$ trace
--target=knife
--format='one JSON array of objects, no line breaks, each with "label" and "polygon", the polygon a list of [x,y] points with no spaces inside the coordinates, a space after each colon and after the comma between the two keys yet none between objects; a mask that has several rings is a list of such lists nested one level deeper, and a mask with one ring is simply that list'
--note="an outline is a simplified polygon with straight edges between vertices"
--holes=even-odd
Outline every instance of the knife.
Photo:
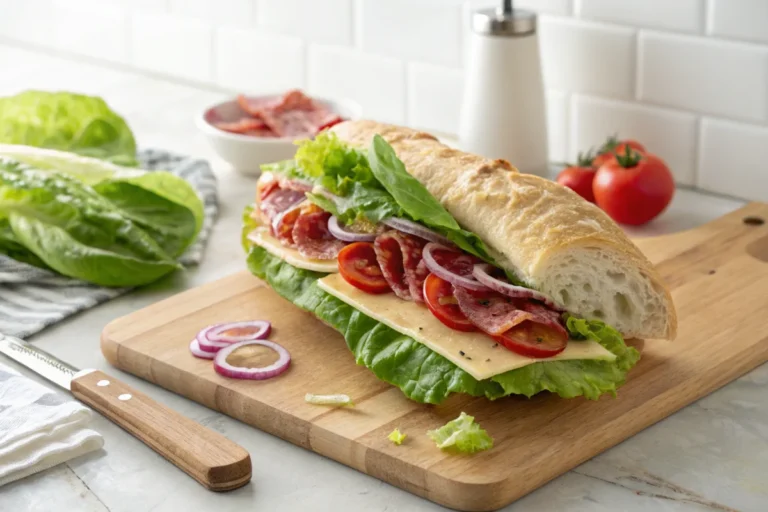
[{"label": "knife", "polygon": [[50,354],[19,339],[0,334],[0,352],[57,385],[71,392],[75,397],[130,433],[181,469],[205,487],[214,491],[227,491],[241,487],[250,481],[252,472],[250,456],[243,448],[218,433],[203,426],[156,402],[150,398],[100,371],[91,369],[80,371]]}]

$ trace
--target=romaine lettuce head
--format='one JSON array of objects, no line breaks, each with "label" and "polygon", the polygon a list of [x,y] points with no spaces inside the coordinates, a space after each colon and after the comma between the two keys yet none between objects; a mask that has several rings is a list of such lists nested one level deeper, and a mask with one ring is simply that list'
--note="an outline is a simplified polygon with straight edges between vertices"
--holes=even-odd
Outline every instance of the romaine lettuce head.
[{"label": "romaine lettuce head", "polygon": [[166,172],[149,172],[123,168],[98,160],[63,152],[18,146],[0,146],[0,253],[22,262],[53,270],[63,275],[105,286],[136,286],[149,283],[180,267],[176,259],[196,238],[203,221],[203,204],[194,189],[185,180]]},{"label": "romaine lettuce head", "polygon": [[129,166],[137,165],[135,139],[125,120],[112,110],[101,98],[66,92],[52,92],[29,90],[13,96],[0,98],[0,143],[17,144],[62,150],[106,160]]}]

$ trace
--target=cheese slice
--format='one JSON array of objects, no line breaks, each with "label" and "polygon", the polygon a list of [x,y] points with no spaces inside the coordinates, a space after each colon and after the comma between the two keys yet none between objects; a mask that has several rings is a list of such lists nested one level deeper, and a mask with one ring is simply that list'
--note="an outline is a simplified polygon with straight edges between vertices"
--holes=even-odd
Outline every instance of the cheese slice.
[{"label": "cheese slice", "polygon": [[487,335],[477,332],[463,332],[451,329],[440,322],[425,306],[400,299],[393,294],[369,294],[354,287],[348,283],[337,273],[320,279],[317,283],[321,289],[387,326],[425,345],[454,363],[478,380],[484,380],[499,374],[538,362],[549,361],[586,359],[615,360],[616,356],[595,341],[570,341],[564,351],[554,357],[543,359],[531,358],[517,354],[499,345]]},{"label": "cheese slice", "polygon": [[258,227],[248,234],[248,240],[257,245],[262,247],[271,254],[296,267],[312,271],[328,273],[333,273],[338,272],[338,265],[336,259],[330,260],[322,260],[307,258],[300,254],[298,250],[283,246],[280,241],[271,235],[266,227]]}]

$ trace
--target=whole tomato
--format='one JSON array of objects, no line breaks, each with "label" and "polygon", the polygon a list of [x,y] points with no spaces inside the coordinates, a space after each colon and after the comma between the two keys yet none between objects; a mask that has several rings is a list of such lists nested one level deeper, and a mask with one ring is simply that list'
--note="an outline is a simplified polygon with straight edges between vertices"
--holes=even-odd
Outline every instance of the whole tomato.
[{"label": "whole tomato", "polygon": [[647,149],[642,144],[635,140],[631,139],[620,140],[615,136],[611,136],[606,141],[599,149],[597,154],[592,161],[592,165],[595,169],[599,169],[602,165],[612,158],[616,154],[623,154],[626,150],[627,147],[645,154]]},{"label": "whole tomato", "polygon": [[616,155],[601,166],[596,173],[593,185],[593,190],[597,205],[617,222],[632,225],[640,225],[650,221],[661,213],[669,204],[674,194],[675,186],[673,178],[669,169],[662,159],[652,154],[644,154],[626,147],[624,153]]},{"label": "whole tomato", "polygon": [[556,179],[557,183],[572,189],[583,198],[594,203],[595,199],[593,191],[593,181],[596,170],[590,165],[593,159],[591,152],[584,155],[579,153],[576,165],[570,165],[560,172]]}]

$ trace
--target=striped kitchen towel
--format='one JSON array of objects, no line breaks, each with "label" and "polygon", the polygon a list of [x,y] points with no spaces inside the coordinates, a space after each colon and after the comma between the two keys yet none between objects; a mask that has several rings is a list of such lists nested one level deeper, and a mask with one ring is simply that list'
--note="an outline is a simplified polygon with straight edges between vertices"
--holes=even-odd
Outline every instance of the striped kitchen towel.
[{"label": "striped kitchen towel", "polygon": [[[130,289],[103,288],[16,261],[0,254],[0,332],[21,338],[27,337],[75,313],[93,307],[125,293]],[[139,151],[138,157],[141,167],[148,170],[167,170],[187,180],[198,192],[204,203],[205,219],[197,240],[178,260],[184,265],[193,265],[200,262],[218,211],[217,181],[207,161],[153,149]]]}]

